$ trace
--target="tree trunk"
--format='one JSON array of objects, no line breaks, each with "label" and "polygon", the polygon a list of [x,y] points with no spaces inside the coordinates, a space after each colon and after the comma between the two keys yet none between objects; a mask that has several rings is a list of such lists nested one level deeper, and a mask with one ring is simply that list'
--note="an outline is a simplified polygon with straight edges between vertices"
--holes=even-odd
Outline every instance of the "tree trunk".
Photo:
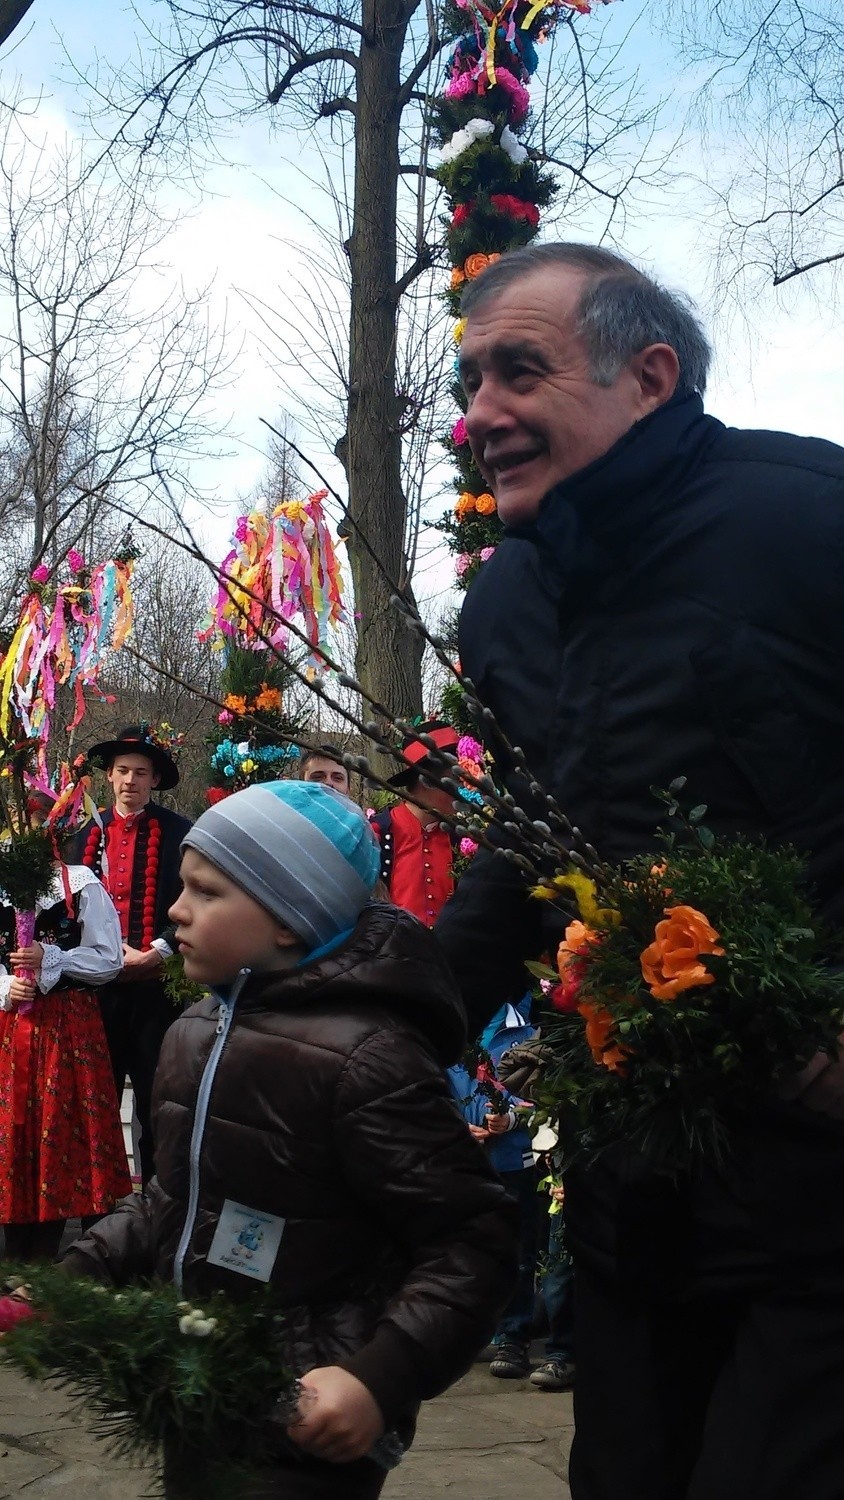
[{"label": "tree trunk", "polygon": [[[401,415],[396,390],[397,255],[396,238],[400,111],[399,100],[401,58],[413,5],[396,0],[363,0],[362,21],[366,35],[359,52],[356,100],[354,215],[349,251],[351,266],[351,302],[348,412],[345,457],[352,525],[349,549],[358,618],[356,668],[360,683],[395,714],[409,717],[422,712],[421,668],[422,642],[408,630],[389,601],[397,585],[405,585],[403,546],[407,503],[401,483]],[[376,555],[374,559],[361,541],[361,532]]]}]

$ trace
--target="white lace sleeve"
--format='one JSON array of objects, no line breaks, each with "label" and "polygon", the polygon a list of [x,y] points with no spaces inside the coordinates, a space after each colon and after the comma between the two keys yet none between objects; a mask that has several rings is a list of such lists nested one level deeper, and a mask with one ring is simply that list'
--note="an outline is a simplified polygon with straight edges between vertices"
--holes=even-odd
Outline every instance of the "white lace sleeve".
[{"label": "white lace sleeve", "polygon": [[95,880],[82,886],[78,893],[82,942],[77,948],[63,951],[54,945],[46,945],[38,982],[40,990],[47,992],[61,976],[87,986],[100,986],[115,978],[123,967],[123,951],[119,920],[111,900],[99,881]]}]

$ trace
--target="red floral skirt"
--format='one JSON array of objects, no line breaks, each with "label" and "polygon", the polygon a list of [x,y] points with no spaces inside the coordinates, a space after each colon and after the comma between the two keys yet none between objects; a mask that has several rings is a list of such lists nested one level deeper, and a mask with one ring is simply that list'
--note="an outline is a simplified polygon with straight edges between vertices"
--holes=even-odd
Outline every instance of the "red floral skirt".
[{"label": "red floral skirt", "polygon": [[91,991],[72,989],[38,996],[27,1014],[17,1010],[0,1013],[0,1223],[34,1223],[106,1212],[131,1189],[116,1091],[98,1003]]}]

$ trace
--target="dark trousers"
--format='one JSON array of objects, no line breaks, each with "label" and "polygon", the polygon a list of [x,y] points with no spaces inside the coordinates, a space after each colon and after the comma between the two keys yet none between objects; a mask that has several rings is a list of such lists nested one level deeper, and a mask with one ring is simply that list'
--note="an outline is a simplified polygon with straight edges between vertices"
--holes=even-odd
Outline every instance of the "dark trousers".
[{"label": "dark trousers", "polygon": [[[577,1386],[575,1392],[576,1432],[569,1473],[573,1500],[841,1500],[844,1495],[844,1193],[844,1126],[795,1106],[776,1106],[738,1141],[726,1167],[681,1185],[660,1181],[622,1163],[616,1172],[594,1168],[568,1189],[568,1230],[575,1226]],[[610,1259],[585,1243],[591,1229],[614,1232],[614,1256]]]},{"label": "dark trousers", "polygon": [[134,1093],[136,1111],[140,1127],[139,1151],[142,1182],[145,1186],[155,1170],[150,1116],[153,1080],[164,1035],[176,1017],[176,1011],[160,983],[154,980],[134,983],[117,982],[103,987],[99,992],[102,1015],[119,1102],[128,1076]]},{"label": "dark trousers", "polygon": [[547,1255],[541,1283],[548,1323],[548,1333],[545,1346],[545,1356],[548,1361],[566,1363],[574,1360],[574,1277],[572,1261],[565,1244],[563,1213],[549,1216],[549,1229]]},{"label": "dark trousers", "polygon": [[519,1206],[519,1266],[518,1277],[512,1296],[499,1321],[495,1335],[495,1342],[529,1343],[531,1336],[535,1295],[535,1284],[538,1254],[539,1204],[537,1189],[537,1174],[534,1167],[520,1170],[504,1171],[498,1174],[508,1193]]}]

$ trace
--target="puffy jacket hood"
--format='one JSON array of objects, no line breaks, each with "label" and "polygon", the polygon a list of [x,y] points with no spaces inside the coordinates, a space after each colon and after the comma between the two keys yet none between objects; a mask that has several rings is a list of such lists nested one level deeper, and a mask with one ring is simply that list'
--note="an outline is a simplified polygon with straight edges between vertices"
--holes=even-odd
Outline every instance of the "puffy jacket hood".
[{"label": "puffy jacket hood", "polygon": [[420,1030],[444,1067],[454,1062],[465,1048],[467,1038],[465,1013],[457,985],[444,954],[423,925],[406,912],[386,902],[367,905],[349,939],[329,953],[292,971],[250,978],[238,1001],[238,1010],[306,1008],[318,1002],[322,1011],[335,1005],[347,1016],[351,1009],[383,1010]]}]

